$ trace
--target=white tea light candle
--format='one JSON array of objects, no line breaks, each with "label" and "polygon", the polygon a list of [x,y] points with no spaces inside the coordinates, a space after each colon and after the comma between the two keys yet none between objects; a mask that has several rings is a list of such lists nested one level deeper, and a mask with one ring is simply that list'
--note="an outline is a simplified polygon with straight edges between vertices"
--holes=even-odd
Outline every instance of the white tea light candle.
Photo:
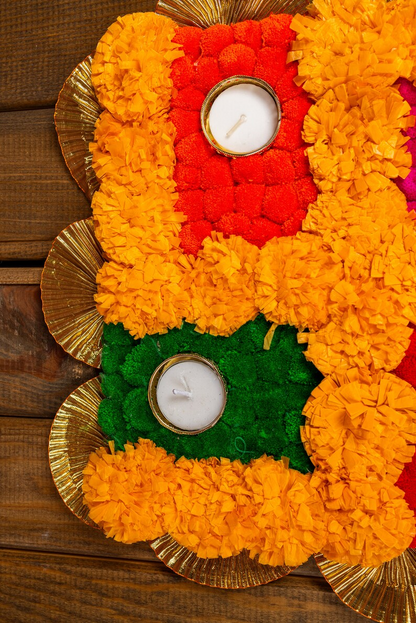
[{"label": "white tea light candle", "polygon": [[267,146],[274,137],[280,121],[280,111],[276,102],[276,98],[262,86],[248,82],[244,82],[227,87],[221,91],[212,102],[208,118],[209,131],[217,146],[224,151],[238,155],[244,155],[259,151]]},{"label": "white tea light candle", "polygon": [[179,433],[182,431],[188,434],[194,434],[210,427],[218,420],[224,410],[226,399],[226,391],[223,379],[213,363],[196,354],[179,354],[164,362],[156,370],[149,383],[149,403],[155,415],[161,424]]}]

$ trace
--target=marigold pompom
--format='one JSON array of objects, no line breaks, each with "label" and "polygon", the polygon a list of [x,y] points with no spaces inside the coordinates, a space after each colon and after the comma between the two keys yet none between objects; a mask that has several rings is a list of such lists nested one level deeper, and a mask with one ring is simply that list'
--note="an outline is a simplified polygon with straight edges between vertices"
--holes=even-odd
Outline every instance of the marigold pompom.
[{"label": "marigold pompom", "polygon": [[206,189],[218,187],[233,186],[233,181],[229,161],[225,158],[221,156],[213,156],[205,163],[202,169],[201,186],[202,189]]},{"label": "marigold pompom", "polygon": [[217,59],[212,57],[201,57],[198,61],[195,70],[195,87],[206,94],[219,82],[221,81],[221,75],[220,73]]},{"label": "marigold pompom", "polygon": [[201,128],[199,111],[187,111],[177,108],[171,110],[169,117],[174,126],[176,131],[175,144],[190,134],[198,133]]},{"label": "marigold pompom", "polygon": [[253,528],[247,534],[248,548],[253,559],[259,553],[259,564],[280,565],[286,564],[296,566],[307,560],[311,554],[322,548],[326,542],[327,534],[323,504],[316,490],[311,484],[310,475],[305,475],[288,468],[288,459],[276,461],[269,457],[264,456],[250,463],[244,473],[245,489],[255,491],[255,511],[252,515]]},{"label": "marigold pompom", "polygon": [[262,209],[262,205],[265,191],[265,186],[260,184],[241,184],[235,188],[235,207],[236,211],[245,215],[251,220],[257,217],[260,217]]},{"label": "marigold pompom", "polygon": [[98,43],[92,64],[92,82],[101,105],[119,119],[128,120],[141,120],[144,115],[153,116],[163,113],[169,106],[172,83],[170,76],[172,62],[185,55],[179,45],[173,42],[177,27],[171,19],[153,13],[136,13],[120,17],[110,27]]},{"label": "marigold pompom", "polygon": [[258,312],[254,299],[254,269],[258,259],[259,251],[257,247],[247,242],[239,236],[235,236],[225,239],[221,233],[212,232],[212,238],[206,238],[195,262],[192,273],[191,300],[191,310],[187,320],[197,324],[198,330],[202,332],[209,332],[214,335],[230,335],[245,323],[255,318]]},{"label": "marigold pompom", "polygon": [[268,18],[264,19],[260,22],[261,25],[263,42],[264,46],[281,47],[289,47],[292,41],[296,38],[296,34],[290,27],[293,17],[292,15],[281,13],[283,14],[271,14]]},{"label": "marigold pompom", "polygon": [[173,42],[181,46],[185,54],[185,55],[189,56],[192,61],[196,61],[200,55],[200,41],[202,33],[202,29],[197,27],[186,26],[178,29],[173,40]]},{"label": "marigold pompom", "polygon": [[163,117],[145,118],[139,123],[132,123],[126,124],[114,118],[108,111],[104,111],[96,123],[95,142],[90,144],[90,150],[93,156],[93,167],[100,180],[115,183],[124,187],[135,194],[144,193],[146,189],[155,184],[173,192],[172,176],[175,163],[175,155],[173,147],[173,139],[175,132],[174,124]]},{"label": "marigold pompom", "polygon": [[112,262],[105,263],[97,274],[97,292],[95,299],[99,313],[104,317],[107,323],[115,323],[122,322],[124,326],[134,337],[141,338],[148,334],[164,332],[168,329],[180,327],[190,305],[189,285],[190,281],[189,261],[180,251],[175,249],[165,254],[147,254],[136,258],[134,267],[128,267]]},{"label": "marigold pompom", "polygon": [[296,150],[291,153],[292,161],[295,171],[295,178],[298,179],[305,177],[310,174],[309,161],[304,147],[303,147]]},{"label": "marigold pompom", "polygon": [[252,48],[256,53],[260,49],[262,42],[261,26],[260,26],[259,22],[252,20],[247,20],[242,22],[238,22],[232,25],[234,33],[235,42],[244,44]]},{"label": "marigold pompom", "polygon": [[251,226],[249,232],[245,236],[246,240],[247,240],[261,249],[266,242],[274,238],[279,238],[282,234],[282,230],[280,226],[266,218],[261,217],[252,219]]},{"label": "marigold pompom", "polygon": [[212,226],[207,220],[202,220],[200,221],[187,223],[182,228],[180,232],[181,247],[186,254],[196,255],[200,249],[204,239],[211,234]]},{"label": "marigold pompom", "polygon": [[305,210],[299,209],[293,213],[291,217],[284,222],[282,226],[282,231],[283,235],[288,236],[293,236],[302,229],[302,223],[308,213]]},{"label": "marigold pompom", "polygon": [[311,483],[318,491],[325,506],[325,518],[328,528],[327,540],[321,551],[328,559],[350,565],[361,565],[367,567],[376,567],[402,554],[410,544],[416,532],[414,515],[405,501],[403,492],[388,480],[382,480],[374,475],[364,480],[358,479],[339,479],[336,475],[324,473],[315,469]]},{"label": "marigold pompom", "polygon": [[202,105],[205,98],[205,94],[201,91],[192,86],[190,86],[185,88],[178,92],[176,96],[173,97],[171,103],[171,108],[173,109],[177,108],[185,110],[200,111]]},{"label": "marigold pompom", "polygon": [[171,66],[171,78],[173,82],[173,85],[176,89],[180,90],[190,86],[194,78],[195,69],[193,64],[188,56],[184,56],[175,60]]},{"label": "marigold pompom", "polygon": [[173,178],[177,185],[177,190],[179,191],[196,190],[200,189],[201,181],[201,169],[194,167],[185,165],[181,163],[177,163],[175,169]]},{"label": "marigold pompom", "polygon": [[[175,483],[177,490],[171,509],[166,508],[166,520],[170,533],[176,541],[202,558],[225,558],[236,555],[246,546],[247,527],[252,525],[253,504],[250,498],[250,492],[245,489],[243,476],[246,467],[238,461],[231,462],[225,459],[218,460],[198,461],[181,458],[176,463]],[[194,501],[190,510],[190,500]]]},{"label": "marigold pompom", "polygon": [[304,94],[287,101],[282,104],[282,113],[284,117],[293,121],[300,121],[303,123],[304,118],[308,112],[312,104],[308,97]]},{"label": "marigold pompom", "polygon": [[184,219],[183,215],[174,212],[173,208],[176,196],[160,187],[155,185],[139,195],[132,195],[127,189],[111,183],[102,183],[100,189],[94,193],[92,204],[96,235],[108,258],[125,265],[134,265],[138,258],[142,258],[144,254],[158,253],[163,254],[178,246],[180,226]]},{"label": "marigold pompom", "polygon": [[286,66],[286,70],[284,74],[277,82],[275,86],[275,90],[280,101],[283,103],[293,98],[300,96],[303,92],[302,88],[296,85],[294,81],[298,73],[297,66],[295,63],[291,63]]},{"label": "marigold pompom", "polygon": [[220,72],[223,78],[230,77],[236,75],[252,75],[256,61],[256,55],[252,48],[242,44],[237,43],[229,46],[222,50],[219,56],[219,66]]},{"label": "marigold pompom", "polygon": [[179,193],[179,197],[175,205],[175,211],[183,213],[187,218],[187,221],[198,221],[204,219],[203,210],[204,192],[200,190],[191,190]]},{"label": "marigold pompom", "polygon": [[[302,343],[309,343],[305,355],[325,376],[334,372],[344,372],[353,366],[368,367],[373,370],[394,370],[402,359],[409,345],[409,340],[412,330],[406,326],[406,319],[403,319],[399,295],[395,295],[391,289],[379,290],[375,284],[370,281],[364,285],[364,290],[357,284],[349,285],[345,280],[335,286],[333,296],[338,297],[347,303],[344,311],[315,333],[302,334]],[[355,305],[348,305],[349,298],[354,301]],[[358,301],[359,308],[355,307]]]},{"label": "marigold pompom", "polygon": [[227,187],[217,187],[206,190],[204,194],[204,213],[207,220],[213,223],[217,221],[225,214],[234,210],[234,188],[230,186]]},{"label": "marigold pompom", "polygon": [[257,55],[257,60],[254,72],[254,76],[268,82],[271,86],[275,85],[285,72],[287,52],[282,49],[269,47],[265,47],[260,50]]},{"label": "marigold pompom", "polygon": [[216,24],[202,31],[200,43],[203,55],[207,57],[218,57],[221,51],[226,47],[230,45],[234,42],[234,36],[232,27],[224,24]]},{"label": "marigold pompom", "polygon": [[307,209],[310,204],[315,202],[318,195],[318,191],[316,185],[315,185],[311,176],[308,176],[295,182],[295,187],[299,203],[300,209]]},{"label": "marigold pompom", "polygon": [[282,118],[279,130],[273,145],[276,148],[282,149],[290,151],[294,151],[303,146],[302,131],[302,121],[295,121],[286,118]]},{"label": "marigold pompom", "polygon": [[299,207],[299,204],[295,188],[293,184],[281,184],[279,185],[266,187],[266,189],[263,203],[262,214],[271,220],[279,224],[282,224],[292,216]]},{"label": "marigold pompom", "polygon": [[321,238],[300,232],[294,237],[284,237],[272,240],[261,249],[259,261],[256,267],[256,302],[261,312],[271,321],[280,325],[287,323],[300,328],[316,328],[325,324],[328,318],[328,305],[330,293],[334,285],[338,283],[342,277],[343,271],[342,264],[331,256]]},{"label": "marigold pompom", "polygon": [[102,528],[107,536],[124,543],[129,543],[156,538],[163,535],[166,531],[164,523],[165,510],[171,506],[174,487],[170,484],[175,470],[174,457],[148,440],[141,440],[135,448],[130,444],[125,445],[125,452],[110,453],[102,447],[91,455],[84,471],[83,490],[85,503],[90,507],[89,517]]},{"label": "marigold pompom", "polygon": [[245,214],[239,213],[230,212],[221,216],[221,217],[217,224],[216,229],[221,232],[226,236],[243,236],[249,231],[250,227],[250,220]]},{"label": "marigold pompom", "polygon": [[367,369],[352,368],[345,374],[335,374],[323,380],[319,386],[313,391],[304,408],[303,412],[306,417],[305,425],[302,430],[302,439],[312,460],[316,466],[337,475],[341,478],[364,479],[371,474],[375,477],[388,478],[392,483],[396,482],[406,463],[411,461],[414,453],[416,441],[416,390],[405,381],[383,371],[371,374]]},{"label": "marigold pompom", "polygon": [[275,149],[269,149],[263,156],[263,160],[266,184],[271,185],[293,182],[295,178],[295,170],[292,163],[291,155],[286,151]]},{"label": "marigold pompom", "polygon": [[188,135],[179,142],[176,147],[176,155],[179,162],[189,166],[200,168],[213,154],[213,149],[209,144],[202,133],[203,132],[196,132],[196,133]]},{"label": "marigold pompom", "polygon": [[235,182],[239,184],[244,183],[249,183],[260,184],[264,183],[264,176],[263,157],[259,155],[246,156],[248,157],[236,158],[231,161],[232,172]]}]

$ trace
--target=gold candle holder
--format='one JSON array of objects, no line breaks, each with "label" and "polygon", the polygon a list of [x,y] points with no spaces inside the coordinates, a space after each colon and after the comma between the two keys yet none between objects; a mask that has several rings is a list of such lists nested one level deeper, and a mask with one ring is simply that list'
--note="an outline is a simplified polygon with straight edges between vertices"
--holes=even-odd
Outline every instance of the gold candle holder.
[{"label": "gold candle holder", "polygon": [[[148,401],[153,413],[160,424],[169,430],[175,433],[185,435],[197,435],[213,427],[219,420],[222,416],[225,409],[227,398],[227,394],[226,385],[222,375],[215,363],[195,353],[190,353],[186,354],[178,354],[171,357],[160,364],[153,373],[149,382],[148,389]],[[179,363],[187,362],[191,361],[205,364],[215,372],[222,385],[224,398],[221,409],[217,417],[208,425],[200,429],[194,430],[185,430],[178,427],[171,423],[164,415],[159,406],[157,398],[157,387],[160,380],[167,370]]]},{"label": "gold candle holder", "polygon": [[[215,150],[220,154],[229,157],[243,157],[261,153],[267,149],[274,141],[279,131],[281,122],[281,109],[280,102],[274,90],[271,85],[262,79],[249,76],[237,75],[223,80],[213,87],[207,95],[202,105],[200,118],[202,129],[208,141]],[[217,97],[224,91],[233,86],[249,84],[262,88],[273,98],[277,111],[277,121],[276,128],[272,136],[267,143],[258,149],[244,153],[229,151],[219,144],[211,132],[209,120],[210,112],[213,104]]]}]

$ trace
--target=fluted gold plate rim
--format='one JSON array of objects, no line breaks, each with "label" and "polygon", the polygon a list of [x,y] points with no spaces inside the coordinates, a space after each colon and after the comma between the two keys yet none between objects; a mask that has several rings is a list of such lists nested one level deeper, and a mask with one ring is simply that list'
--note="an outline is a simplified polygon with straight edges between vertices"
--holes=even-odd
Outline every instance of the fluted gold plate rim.
[{"label": "fluted gold plate rim", "polygon": [[[82,385],[69,395],[56,414],[51,429],[49,440],[49,463],[54,482],[60,496],[65,504],[74,515],[90,526],[100,529],[89,517],[89,508],[85,503],[82,489],[83,473],[91,453],[109,444],[98,423],[98,408],[103,397],[99,378],[95,377]],[[203,559],[179,544],[168,534],[149,542],[158,558],[177,574],[203,585],[221,588],[246,588],[268,583],[285,576],[292,571],[295,567],[272,567],[258,563],[257,559],[250,559],[247,550],[232,558]]]},{"label": "fluted gold plate rim", "polygon": [[108,444],[107,440],[98,424],[97,413],[102,397],[99,378],[95,377],[82,385],[69,395],[56,414],[51,427],[48,450],[49,454],[49,463],[54,483],[62,500],[75,516],[88,525],[96,528],[98,527],[89,517],[89,508],[84,504],[82,488],[83,472],[87,464],[90,453]]},{"label": "fluted gold plate rim", "polygon": [[315,559],[322,574],[334,592],[342,602],[356,612],[378,623],[416,623],[416,549],[409,548],[400,556],[375,568],[352,566],[328,560],[321,554],[315,555]]},{"label": "fluted gold plate rim", "polygon": [[46,260],[41,279],[41,290],[42,304],[45,321],[52,336],[63,349],[74,357],[94,367],[99,367],[101,359],[101,340],[104,322],[96,307],[94,296],[96,292],[96,276],[104,261],[100,246],[94,235],[93,219],[91,218],[73,223],[63,230],[56,238]]},{"label": "fluted gold plate rim", "polygon": [[287,13],[291,14],[306,13],[311,0],[247,0],[243,2],[239,0],[158,0],[155,12],[170,18],[180,25],[193,26],[207,28],[215,24],[230,24],[247,20],[260,20],[266,17],[271,13]]},{"label": "fluted gold plate rim", "polygon": [[58,139],[65,162],[72,176],[78,185],[90,200],[100,184],[92,165],[92,155],[89,149],[89,143],[94,140],[95,124],[102,111],[97,99],[91,79],[91,71],[92,55],[89,55],[77,65],[65,82],[59,94],[55,108],[54,119]]},{"label": "fluted gold plate rim", "polygon": [[284,566],[278,567],[272,567],[268,565],[263,565],[258,562],[258,557],[251,559],[247,550],[243,550],[239,555],[226,558],[203,559],[178,543],[171,535],[168,534],[149,542],[157,557],[169,568],[179,575],[187,579],[212,588],[233,589],[244,589],[266,584],[286,576],[297,567]]}]

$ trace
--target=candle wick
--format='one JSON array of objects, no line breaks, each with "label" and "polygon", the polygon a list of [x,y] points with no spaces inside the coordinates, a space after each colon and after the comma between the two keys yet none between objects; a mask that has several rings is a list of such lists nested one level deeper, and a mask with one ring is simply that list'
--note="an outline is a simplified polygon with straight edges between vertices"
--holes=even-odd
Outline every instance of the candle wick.
[{"label": "candle wick", "polygon": [[236,124],[227,132],[226,137],[227,138],[229,138],[237,129],[239,127],[247,120],[247,116],[243,114],[242,114]]},{"label": "candle wick", "polygon": [[176,396],[181,396],[189,398],[191,398],[192,395],[190,391],[186,391],[174,389],[173,388],[172,393]]}]

